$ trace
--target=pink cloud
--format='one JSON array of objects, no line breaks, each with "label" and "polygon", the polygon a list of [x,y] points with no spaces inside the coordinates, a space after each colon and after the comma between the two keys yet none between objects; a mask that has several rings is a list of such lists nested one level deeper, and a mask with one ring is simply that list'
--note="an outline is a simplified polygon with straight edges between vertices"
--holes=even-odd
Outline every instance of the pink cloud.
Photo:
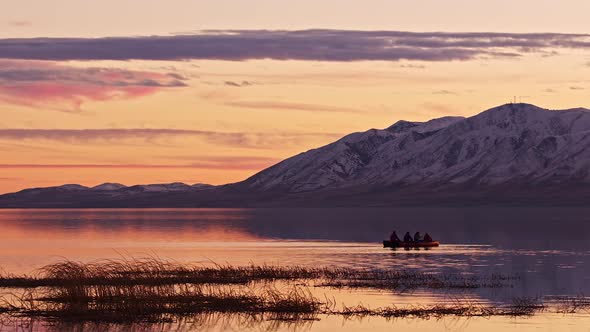
[{"label": "pink cloud", "polygon": [[158,88],[152,87],[133,87],[117,88],[109,87],[76,85],[48,82],[50,83],[34,83],[16,84],[5,86],[0,86],[0,100],[12,104],[36,108],[39,107],[48,107],[51,109],[65,111],[81,111],[83,103],[87,101],[104,101],[114,99],[125,99],[141,97],[152,94],[158,91]]},{"label": "pink cloud", "polygon": [[85,102],[96,102],[117,99],[128,99],[137,98],[153,94],[164,89],[186,86],[183,77],[174,74],[130,70],[115,68],[99,68],[95,67],[85,68],[66,66],[52,62],[32,61],[12,61],[0,60],[0,100],[12,104],[37,108],[45,108],[64,111],[81,111]]}]

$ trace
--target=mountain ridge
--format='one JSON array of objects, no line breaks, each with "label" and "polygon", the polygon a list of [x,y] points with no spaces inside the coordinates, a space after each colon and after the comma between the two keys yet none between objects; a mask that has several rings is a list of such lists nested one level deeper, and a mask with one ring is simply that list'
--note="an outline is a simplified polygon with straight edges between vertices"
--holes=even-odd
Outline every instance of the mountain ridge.
[{"label": "mountain ridge", "polygon": [[[291,158],[258,174],[247,180],[253,187],[268,190],[277,182],[284,186],[287,182],[291,191],[316,190],[327,186],[361,184],[373,184],[416,183],[426,181],[451,182],[465,182],[476,180],[481,183],[497,183],[510,178],[510,172],[517,172],[521,176],[535,175],[527,170],[541,171],[554,164],[559,152],[564,152],[576,142],[586,148],[590,142],[584,134],[590,130],[590,111],[582,109],[559,111],[548,111],[529,104],[508,104],[491,109],[469,118],[456,118],[430,130],[422,129],[421,125],[407,126],[382,139],[365,137],[360,143],[367,145],[362,151],[365,158],[357,152],[358,141],[347,145],[344,139],[323,147]],[[581,165],[564,162],[557,166],[566,166],[577,169],[589,169],[588,163]],[[289,178],[289,169],[296,169],[296,178]],[[535,181],[548,180],[548,176],[536,176]],[[533,153],[546,164],[541,168]],[[301,167],[307,162],[314,162],[312,166]],[[590,160],[590,154],[586,154],[584,160]],[[383,135],[382,131],[376,132],[372,135]],[[583,120],[583,127],[577,124]]]},{"label": "mountain ridge", "polygon": [[[334,142],[296,155],[266,169],[241,182],[220,186],[174,184],[160,185],[143,185],[117,188],[87,195],[85,204],[110,204],[125,206],[147,205],[157,199],[173,206],[208,206],[307,205],[322,202],[346,205],[360,202],[367,205],[395,203],[446,202],[452,197],[458,200],[498,201],[513,196],[518,200],[525,201],[580,200],[564,192],[590,193],[590,110],[583,108],[553,111],[528,104],[519,103],[498,106],[470,117],[443,117],[423,122],[399,121],[388,127],[349,134]],[[0,195],[0,208],[11,204],[27,206],[27,199],[16,194]],[[86,192],[86,188],[70,187],[69,191]],[[38,199],[34,204],[45,203]]]}]

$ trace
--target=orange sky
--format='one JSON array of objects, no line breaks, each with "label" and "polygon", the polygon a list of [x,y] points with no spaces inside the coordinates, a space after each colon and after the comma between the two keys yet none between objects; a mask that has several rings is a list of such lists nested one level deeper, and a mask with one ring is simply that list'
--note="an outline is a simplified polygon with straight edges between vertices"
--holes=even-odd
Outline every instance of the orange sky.
[{"label": "orange sky", "polygon": [[30,54],[2,59],[2,42],[9,38],[57,37],[174,36],[178,33],[191,34],[204,29],[294,29],[325,28],[349,30],[542,32],[585,33],[589,1],[570,1],[567,6],[559,6],[553,1],[480,1],[429,1],[299,1],[295,4],[273,1],[251,1],[248,7],[237,1],[176,1],[172,4],[154,1],[108,0],[90,3],[68,0],[47,2],[6,0],[0,15],[0,145],[0,192],[8,192],[34,186],[47,186],[71,183],[94,185],[107,181],[127,184],[173,182],[222,184],[241,180],[286,157],[333,141],[344,134],[374,128],[384,128],[401,119],[418,121],[448,115],[472,115],[521,95],[523,101],[549,108],[590,107],[590,44],[572,47],[546,47],[541,49],[503,48],[495,51],[518,53],[518,57],[483,54],[460,60],[393,59],[325,61],[324,55],[309,59],[282,60],[272,53],[267,57],[231,61],[204,57],[188,59],[147,59],[103,60],[99,58],[79,60],[74,58],[62,60]]}]

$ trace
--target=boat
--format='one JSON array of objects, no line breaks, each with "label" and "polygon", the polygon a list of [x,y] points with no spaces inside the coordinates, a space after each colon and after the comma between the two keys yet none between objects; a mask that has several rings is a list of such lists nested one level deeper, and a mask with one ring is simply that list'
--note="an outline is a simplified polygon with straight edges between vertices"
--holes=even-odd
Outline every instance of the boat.
[{"label": "boat", "polygon": [[431,241],[425,242],[427,241],[411,242],[393,242],[388,240],[384,240],[383,243],[383,247],[386,248],[426,248],[437,247],[441,244],[440,243],[439,241]]}]

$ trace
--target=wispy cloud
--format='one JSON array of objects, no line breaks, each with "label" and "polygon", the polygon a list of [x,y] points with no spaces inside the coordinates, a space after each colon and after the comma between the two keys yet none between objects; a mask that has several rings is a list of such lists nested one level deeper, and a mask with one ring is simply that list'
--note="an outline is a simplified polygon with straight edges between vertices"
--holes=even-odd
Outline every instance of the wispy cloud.
[{"label": "wispy cloud", "polygon": [[175,73],[163,73],[127,70],[116,68],[100,68],[96,67],[82,68],[63,65],[51,62],[39,61],[26,61],[0,60],[0,100],[14,104],[32,107],[42,107],[66,111],[80,111],[83,103],[87,101],[103,101],[111,99],[123,99],[134,98],[152,94],[165,88],[186,87],[185,78]]},{"label": "wispy cloud", "polygon": [[580,86],[570,86],[569,89],[572,90],[585,90],[585,88]]},{"label": "wispy cloud", "polygon": [[417,69],[424,69],[427,67],[423,65],[409,64],[403,64],[405,65],[400,65],[400,68],[404,68]]},{"label": "wispy cloud", "polygon": [[533,52],[544,54],[552,53],[556,49],[590,49],[590,34],[522,33],[464,33],[331,30],[276,31],[264,30],[211,30],[190,35],[89,38],[50,38],[0,39],[0,58],[47,60],[167,60],[198,59],[238,61],[256,59],[329,61],[366,61],[377,60],[394,61],[403,60],[436,61],[469,60],[493,57],[514,57]]},{"label": "wispy cloud", "polygon": [[145,128],[129,128],[123,129],[117,128],[109,129],[0,129],[0,140],[42,140],[57,141],[72,144],[81,144],[107,142],[123,142],[127,140],[136,140],[151,141],[168,137],[193,137],[204,140],[212,144],[225,145],[240,148],[263,149],[272,149],[287,146],[296,146],[312,139],[335,139],[344,135],[337,133],[307,132],[262,133],[258,132],[226,132],[180,129]]},{"label": "wispy cloud", "polygon": [[422,104],[422,107],[426,110],[430,112],[447,115],[456,114],[456,111],[451,107],[447,105],[438,103],[431,102],[427,102]]},{"label": "wispy cloud", "polygon": [[364,113],[367,111],[345,107],[330,105],[326,105],[302,103],[286,102],[264,101],[236,101],[228,101],[223,104],[233,107],[253,109],[287,110],[291,110],[309,112],[320,112],[343,113]]},{"label": "wispy cloud", "polygon": [[182,160],[190,163],[186,165],[190,165],[202,168],[213,169],[221,168],[222,169],[258,170],[266,168],[281,161],[281,159],[277,158],[254,156],[179,156],[166,157],[172,160]]},{"label": "wispy cloud", "polygon": [[[169,164],[0,164],[0,169],[56,169],[187,169],[209,169],[232,170],[260,170],[272,165],[272,163],[261,164],[243,163],[237,162],[229,163],[222,163],[204,160],[205,161],[188,164],[167,165]],[[0,178],[0,180],[15,180],[11,178]]]},{"label": "wispy cloud", "polygon": [[8,22],[8,25],[16,27],[27,27],[32,26],[32,22],[24,20],[14,20]]},{"label": "wispy cloud", "polygon": [[[125,164],[79,163],[63,164],[59,163],[49,164],[31,164],[33,163],[21,164],[16,163],[12,164],[5,163],[0,164],[0,168],[9,169],[21,169],[25,168],[34,169],[182,169],[186,168],[195,169],[210,169],[233,170],[261,170],[279,162],[281,159],[256,156],[229,156],[166,156],[163,158],[175,161],[175,162],[182,161],[180,164],[176,163],[172,164],[165,163],[157,164],[145,164],[141,163]],[[4,178],[0,177],[0,180],[14,180],[17,178]]]},{"label": "wispy cloud", "polygon": [[255,85],[259,84],[254,82],[244,80],[244,81],[239,82],[235,81],[226,81],[225,80],[224,85],[232,87],[246,87],[254,85]]},{"label": "wispy cloud", "polygon": [[457,95],[457,93],[453,91],[442,89],[444,90],[437,90],[432,92],[432,94],[439,95]]}]

